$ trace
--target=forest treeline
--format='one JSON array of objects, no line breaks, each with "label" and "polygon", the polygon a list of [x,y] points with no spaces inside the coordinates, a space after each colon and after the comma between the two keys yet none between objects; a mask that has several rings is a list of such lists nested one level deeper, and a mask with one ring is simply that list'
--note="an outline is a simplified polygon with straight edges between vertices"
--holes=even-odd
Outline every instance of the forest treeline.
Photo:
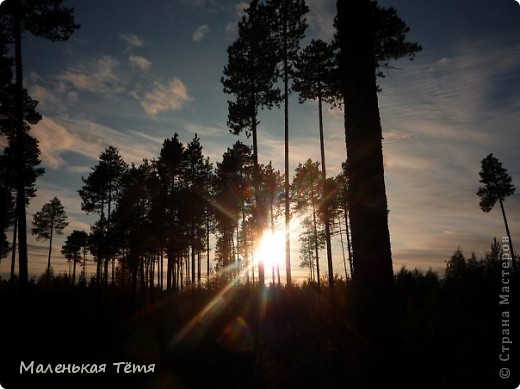
[{"label": "forest treeline", "polygon": [[[72,267],[72,284],[76,279],[76,266],[83,282],[87,281],[86,267],[88,258],[93,258],[96,265],[95,280],[97,284],[125,284],[144,287],[153,287],[179,290],[188,285],[206,285],[210,274],[219,273],[228,280],[238,276],[245,282],[255,283],[254,248],[253,212],[254,208],[252,149],[239,140],[223,154],[222,159],[215,167],[203,153],[203,148],[197,135],[187,144],[183,144],[176,133],[172,138],[165,140],[157,159],[147,160],[138,165],[125,163],[117,148],[111,146],[101,153],[99,161],[83,179],[84,184],[78,191],[83,211],[99,216],[89,233],[75,230],[67,237],[61,251]],[[293,210],[302,214],[300,238],[302,245],[301,265],[310,269],[311,281],[320,281],[319,264],[319,252],[324,246],[324,206],[328,207],[334,234],[348,231],[348,212],[346,198],[346,179],[344,173],[327,180],[326,202],[322,198],[322,178],[318,163],[309,160],[297,167],[291,187],[291,201]],[[283,175],[270,164],[260,164],[260,196],[269,228],[278,228],[283,200]],[[34,215],[32,232],[49,243],[49,258],[47,272],[51,270],[51,233],[61,232],[66,225],[66,211],[57,196]],[[216,236],[214,257],[210,255],[212,236]],[[213,270],[213,258],[217,266]],[[279,276],[271,282],[279,282]]]}]

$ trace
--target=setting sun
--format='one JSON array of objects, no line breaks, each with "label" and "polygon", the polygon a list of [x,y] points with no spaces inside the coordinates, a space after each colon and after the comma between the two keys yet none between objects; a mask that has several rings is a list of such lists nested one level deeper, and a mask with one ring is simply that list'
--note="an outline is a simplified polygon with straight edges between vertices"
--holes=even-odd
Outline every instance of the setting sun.
[{"label": "setting sun", "polygon": [[255,253],[255,262],[258,263],[263,260],[266,271],[270,270],[273,266],[280,265],[283,261],[285,254],[285,232],[282,230],[275,230],[274,232],[270,230],[265,230]]}]

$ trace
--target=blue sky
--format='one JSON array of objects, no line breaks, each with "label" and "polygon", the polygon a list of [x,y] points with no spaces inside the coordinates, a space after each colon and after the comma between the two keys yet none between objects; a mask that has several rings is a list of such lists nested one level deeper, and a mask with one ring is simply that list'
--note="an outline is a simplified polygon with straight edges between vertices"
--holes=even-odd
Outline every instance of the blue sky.
[{"label": "blue sky", "polygon": [[[88,230],[94,218],[81,212],[77,191],[101,152],[110,144],[118,147],[125,161],[138,163],[144,158],[157,158],[164,139],[177,132],[185,144],[198,132],[206,155],[215,164],[236,140],[251,141],[230,134],[226,126],[228,97],[222,91],[220,80],[227,57],[226,50],[236,37],[236,25],[247,3],[238,1],[218,0],[83,1],[65,0],[64,4],[75,8],[76,21],[82,26],[67,43],[51,43],[27,35],[24,39],[24,68],[26,85],[44,118],[32,131],[39,140],[46,173],[38,182],[38,193],[28,210],[28,219],[56,194],[61,199],[68,214],[70,224],[61,238],[56,241],[53,262],[57,271],[65,261],[59,252],[63,239],[74,229]],[[477,196],[480,162],[488,153],[494,153],[508,170],[517,186],[520,179],[519,137],[520,123],[520,6],[513,0],[385,0],[381,5],[394,7],[411,28],[409,39],[421,43],[423,48],[414,61],[402,60],[394,64],[396,69],[380,82],[383,89],[379,96],[384,139],[383,144],[394,270],[401,267],[442,270],[446,260],[459,245],[468,256],[472,250],[480,257],[488,250],[492,238],[506,235],[498,207],[487,214],[479,209]],[[317,104],[298,105],[296,95],[292,95],[290,106],[290,171],[308,158],[319,160],[319,140],[317,128]],[[283,172],[283,111],[261,111],[259,137],[259,159],[264,163],[271,162]],[[328,175],[336,175],[345,156],[343,113],[326,109],[325,134]],[[330,41],[336,4],[335,0],[307,0],[310,11],[306,42],[315,37]],[[505,202],[514,242],[520,231],[520,191]],[[44,269],[46,246],[30,238],[30,273],[39,273]],[[342,273],[341,257],[336,239],[334,264],[336,272]],[[10,260],[0,262],[0,273],[8,271]],[[296,250],[292,256],[295,271],[300,269]]]}]

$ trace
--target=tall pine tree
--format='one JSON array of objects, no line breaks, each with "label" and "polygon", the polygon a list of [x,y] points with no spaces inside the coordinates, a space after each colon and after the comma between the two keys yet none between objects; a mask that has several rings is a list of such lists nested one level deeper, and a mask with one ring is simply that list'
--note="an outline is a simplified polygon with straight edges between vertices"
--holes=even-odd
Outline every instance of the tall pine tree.
[{"label": "tall pine tree", "polygon": [[[320,145],[322,184],[322,199],[326,199],[326,166],[324,136],[322,104],[323,101],[334,101],[337,97],[337,93],[331,90],[336,83],[334,81],[337,74],[337,68],[334,47],[320,40],[312,40],[310,44],[299,54],[296,63],[296,75],[294,83],[294,89],[299,91],[300,103],[308,99],[317,99],[318,103],[318,114]],[[328,275],[329,287],[332,290],[334,283],[331,242],[330,217],[327,207],[323,207],[324,213],[325,237],[327,252]]]},{"label": "tall pine tree", "polygon": [[111,236],[112,231],[111,226],[111,218],[115,203],[119,197],[122,187],[122,179],[128,166],[119,154],[119,150],[113,146],[109,146],[100,154],[98,165],[92,167],[92,171],[87,178],[82,178],[84,185],[78,192],[82,200],[81,208],[88,213],[97,213],[100,217],[97,226],[97,234],[101,234],[98,240],[100,246],[97,251],[98,255],[97,282],[101,282],[101,269],[102,261],[104,261],[104,283],[108,285],[108,264],[113,254],[113,250]]},{"label": "tall pine tree", "polygon": [[322,203],[323,189],[322,178],[318,162],[313,162],[310,158],[303,164],[299,164],[295,171],[295,175],[293,179],[292,190],[292,198],[296,206],[295,209],[303,212],[310,212],[310,224],[312,227],[312,234],[311,241],[315,243],[312,244],[315,250],[316,279],[319,287],[321,282],[320,277],[319,244],[321,232],[321,221],[318,216],[321,201]]},{"label": "tall pine tree", "polygon": [[376,377],[368,366],[378,365],[387,368],[385,361],[391,357],[394,323],[392,319],[393,273],[389,228],[382,145],[382,129],[378,104],[378,87],[376,80],[378,68],[377,55],[382,43],[374,31],[378,27],[373,10],[377,3],[370,0],[337,0],[338,15],[337,20],[341,92],[344,102],[345,136],[347,153],[348,197],[353,249],[354,270],[354,306],[357,312],[359,328],[372,343],[372,352],[361,364],[368,367],[364,373],[369,386],[383,386],[391,371],[385,370]]},{"label": "tall pine tree", "polygon": [[67,217],[65,210],[58,197],[55,197],[47,203],[43,205],[42,209],[34,214],[32,234],[35,235],[37,240],[49,241],[48,259],[47,268],[47,282],[49,280],[51,269],[51,258],[53,241],[54,235],[62,235],[64,228],[68,226]]},{"label": "tall pine tree", "polygon": [[307,26],[305,16],[309,11],[304,0],[268,0],[266,5],[269,10],[271,29],[276,42],[276,54],[279,60],[280,70],[279,74],[282,78],[284,87],[283,95],[284,105],[284,163],[285,185],[285,218],[286,240],[286,279],[287,285],[291,285],[292,281],[290,259],[290,196],[289,167],[289,94],[291,93],[290,80],[293,75],[293,69],[300,46],[300,42],[304,37]]},{"label": "tall pine tree", "polygon": [[480,199],[479,205],[482,211],[486,212],[490,212],[498,200],[501,209],[507,236],[509,241],[510,255],[512,259],[512,264],[516,273],[516,266],[512,240],[510,231],[505,212],[504,203],[505,198],[515,193],[515,188],[512,183],[512,179],[505,168],[503,168],[502,163],[492,154],[490,154],[481,161],[480,182],[484,185],[478,189],[477,195]]},{"label": "tall pine tree", "polygon": [[22,53],[22,34],[26,32],[53,41],[60,41],[67,40],[78,26],[74,21],[73,9],[61,7],[62,0],[6,0],[2,8],[2,24],[7,27],[8,33],[14,43],[15,49],[15,99],[16,113],[14,147],[17,157],[17,175],[16,186],[17,192],[16,207],[19,241],[19,259],[20,271],[19,276],[22,286],[26,285],[28,281],[27,232],[25,186],[26,180],[24,176],[26,163],[23,159],[26,147],[25,140],[26,127],[25,122]]},{"label": "tall pine tree", "polygon": [[[181,238],[185,227],[182,223],[180,216],[182,200],[181,191],[181,180],[184,163],[184,157],[185,147],[178,138],[178,134],[176,132],[173,138],[166,139],[163,144],[157,164],[157,171],[159,182],[159,195],[155,202],[152,212],[156,215],[158,220],[162,225],[163,237],[166,245],[167,257],[167,290],[173,287],[178,288],[177,279],[176,266],[181,261],[181,257],[185,244]],[[157,215],[157,211],[162,214]]]},{"label": "tall pine tree", "polygon": [[[253,181],[256,202],[255,206],[256,210],[255,218],[256,230],[261,231],[264,227],[264,213],[260,199],[260,173],[258,159],[258,151],[257,128],[259,123],[258,118],[258,109],[264,107],[271,108],[280,102],[280,91],[274,86],[276,79],[276,68],[278,61],[276,46],[277,43],[269,27],[269,16],[268,9],[257,0],[253,0],[245,10],[246,14],[238,24],[238,38],[228,49],[228,63],[225,67],[222,81],[225,93],[234,95],[236,101],[229,101],[228,125],[232,133],[237,134],[244,132],[253,138],[253,162],[254,166]],[[259,278],[260,284],[264,284],[264,274],[263,263],[259,262]]]}]

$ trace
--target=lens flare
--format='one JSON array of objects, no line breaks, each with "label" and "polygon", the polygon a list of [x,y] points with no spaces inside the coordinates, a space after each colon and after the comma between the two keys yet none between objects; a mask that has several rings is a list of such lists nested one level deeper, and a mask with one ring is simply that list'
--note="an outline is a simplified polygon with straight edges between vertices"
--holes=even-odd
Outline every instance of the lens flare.
[{"label": "lens flare", "polygon": [[255,263],[263,262],[266,270],[270,269],[278,264],[282,263],[285,256],[285,232],[281,230],[275,230],[274,232],[270,230],[265,230],[262,236],[262,238],[255,252]]}]

